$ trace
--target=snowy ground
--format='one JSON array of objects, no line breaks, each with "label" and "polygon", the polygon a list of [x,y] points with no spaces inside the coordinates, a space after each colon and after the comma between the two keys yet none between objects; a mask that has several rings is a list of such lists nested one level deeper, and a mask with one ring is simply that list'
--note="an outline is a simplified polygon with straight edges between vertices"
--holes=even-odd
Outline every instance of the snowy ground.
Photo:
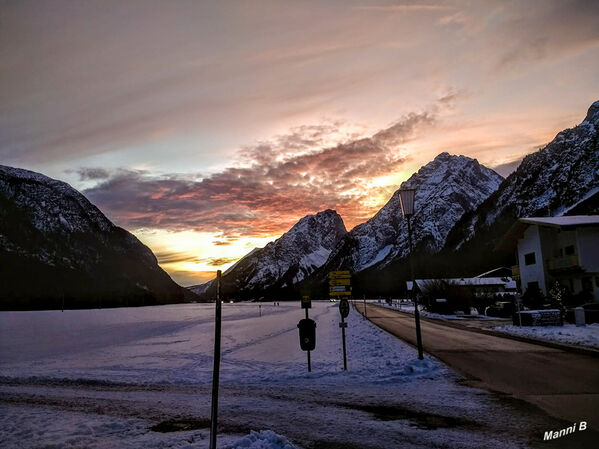
[{"label": "snowy ground", "polygon": [[571,324],[565,324],[562,326],[537,326],[535,327],[507,325],[495,327],[493,330],[514,335],[537,339],[593,348],[599,348],[599,322],[581,327]]},{"label": "snowy ground", "polygon": [[[461,378],[432,357],[419,362],[414,349],[370,324],[353,310],[348,318],[348,372],[343,372],[338,303],[314,303],[309,315],[317,322],[317,348],[312,354],[312,374],[306,371],[306,354],[299,350],[297,323],[304,315],[298,303],[282,303],[278,307],[262,304],[261,313],[257,304],[224,304],[223,309],[223,347],[221,381],[219,447],[296,448],[431,448],[526,447],[539,436],[544,424],[491,394],[461,385]],[[207,448],[212,367],[214,305],[195,304],[156,307],[73,311],[7,312],[0,313],[0,447],[179,448]],[[164,433],[150,428],[164,422],[180,431]]]}]

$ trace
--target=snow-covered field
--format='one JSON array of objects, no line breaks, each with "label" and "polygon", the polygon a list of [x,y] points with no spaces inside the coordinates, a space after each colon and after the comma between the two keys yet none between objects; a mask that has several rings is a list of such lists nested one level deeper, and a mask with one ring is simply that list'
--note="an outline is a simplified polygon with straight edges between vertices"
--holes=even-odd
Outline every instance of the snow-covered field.
[{"label": "snow-covered field", "polygon": [[492,330],[519,336],[567,344],[595,348],[599,348],[599,322],[581,327],[571,324],[565,324],[562,326],[537,326],[535,327],[507,325],[496,327]]},{"label": "snow-covered field", "polygon": [[[284,448],[290,447],[411,448],[526,447],[537,426],[511,404],[504,404],[492,394],[461,385],[459,376],[433,358],[418,360],[414,349],[372,325],[353,310],[347,320],[348,372],[343,372],[338,303],[314,302],[309,314],[317,323],[317,348],[312,354],[312,373],[307,373],[306,354],[299,349],[297,322],[305,315],[298,303],[283,303],[279,306],[263,304],[260,311],[258,304],[223,304],[223,324],[219,447]],[[15,448],[44,447],[139,448],[208,448],[214,319],[214,305],[194,304],[156,307],[70,311],[4,312],[0,314],[0,447]],[[189,427],[166,433],[150,429],[159,423],[176,421]]]}]

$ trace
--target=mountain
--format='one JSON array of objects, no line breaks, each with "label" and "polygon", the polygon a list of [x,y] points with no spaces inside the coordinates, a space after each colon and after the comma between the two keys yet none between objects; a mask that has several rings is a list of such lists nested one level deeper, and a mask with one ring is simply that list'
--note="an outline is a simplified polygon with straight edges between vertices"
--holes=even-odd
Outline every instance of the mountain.
[{"label": "mountain", "polygon": [[66,183],[29,171],[0,165],[0,286],[0,309],[15,309],[59,308],[64,303],[66,308],[80,308],[100,306],[143,305],[171,303],[195,299],[194,295],[178,285],[160,268],[152,252],[130,233],[116,226],[82,195]]},{"label": "mountain", "polygon": [[[286,233],[276,240],[267,244],[264,248],[255,249],[226,271],[222,277],[222,291],[224,296],[248,297],[268,295],[269,290],[289,289],[294,285],[306,278],[316,269],[324,264],[333,249],[347,233],[342,218],[333,210],[329,209],[316,214],[306,216],[300,220]],[[214,295],[214,280],[207,284],[192,287],[192,290],[209,297]]]},{"label": "mountain", "polygon": [[558,133],[554,140],[538,151],[525,157],[521,164],[477,210],[465,215],[456,225],[447,238],[447,251],[487,254],[486,260],[494,263],[493,248],[517,218],[528,216],[556,216],[568,214],[589,214],[599,212],[597,197],[599,190],[599,147],[598,140],[599,118],[599,100],[591,105],[585,118],[578,126]]},{"label": "mountain", "polygon": [[[445,152],[440,154],[401,185],[402,188],[415,188],[415,213],[411,220],[414,245],[428,253],[438,252],[443,246],[447,235],[454,225],[464,213],[473,210],[494,192],[503,180],[501,176],[468,157],[451,155]],[[402,217],[399,195],[397,190],[391,198],[374,217],[350,231],[330,257],[325,266],[319,271],[327,273],[339,269],[347,269],[356,273],[372,267],[380,269],[388,265],[391,261],[406,257],[409,251],[406,221]]]}]

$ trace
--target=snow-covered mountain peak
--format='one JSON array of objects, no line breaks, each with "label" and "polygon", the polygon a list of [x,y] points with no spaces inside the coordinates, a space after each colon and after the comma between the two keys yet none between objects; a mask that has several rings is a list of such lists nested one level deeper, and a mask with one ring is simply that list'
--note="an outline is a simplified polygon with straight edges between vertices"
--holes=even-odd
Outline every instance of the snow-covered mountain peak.
[{"label": "snow-covered mountain peak", "polygon": [[584,122],[595,124],[595,125],[599,123],[599,100],[593,103],[589,108],[586,116]]},{"label": "snow-covered mountain peak", "polygon": [[[226,291],[249,294],[253,291],[261,291],[271,288],[282,288],[289,287],[305,278],[325,263],[332,251],[347,233],[343,220],[336,211],[329,209],[313,215],[308,215],[299,220],[291,229],[276,240],[267,244],[264,248],[254,250],[244,257],[228,270],[223,277],[223,284]],[[202,291],[209,290],[202,287]]]},{"label": "snow-covered mountain peak", "polygon": [[327,241],[325,245],[329,246],[332,240],[336,239],[338,234],[344,234],[347,232],[342,219],[336,211],[329,209],[313,215],[308,215],[299,220],[291,229],[272,244],[280,246],[287,245],[302,245],[306,240],[310,243],[315,243],[315,235],[322,235],[322,238]]},{"label": "snow-covered mountain peak", "polygon": [[110,231],[114,226],[101,212],[82,195],[68,184],[28,170],[0,165],[0,191],[9,198],[13,199],[17,204],[29,211],[32,224],[40,231],[49,231],[63,233],[99,231],[106,232]]},{"label": "snow-covered mountain peak", "polygon": [[[443,246],[446,236],[457,220],[466,212],[474,209],[498,188],[503,179],[500,175],[481,165],[474,159],[463,156],[457,156],[444,152],[423,167],[402,184],[402,188],[416,188],[415,201],[415,214],[413,218],[414,242],[426,246],[429,251],[437,251]],[[408,248],[406,223],[402,216],[398,192],[397,190],[387,204],[371,219],[353,229],[328,261],[327,266],[330,270],[345,268],[357,272],[375,265],[384,266],[396,258],[406,256]]]},{"label": "snow-covered mountain peak", "polygon": [[[473,177],[483,181],[489,181],[489,185],[492,190],[497,189],[496,181],[502,177],[493,171],[480,165],[477,160],[461,155],[453,155],[445,152],[438,155],[435,159],[419,169],[419,171],[410,177],[406,182],[402,183],[402,188],[417,188],[421,190],[426,186],[438,186],[444,184],[460,184],[460,181],[465,182],[477,182]],[[466,175],[469,179],[462,179]]]}]

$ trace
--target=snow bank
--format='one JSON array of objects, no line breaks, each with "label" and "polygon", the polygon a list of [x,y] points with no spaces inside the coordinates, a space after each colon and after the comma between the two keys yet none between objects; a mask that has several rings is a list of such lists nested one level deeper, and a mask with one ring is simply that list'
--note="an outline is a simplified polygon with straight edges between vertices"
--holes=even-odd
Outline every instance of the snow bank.
[{"label": "snow bank", "polygon": [[512,325],[506,325],[493,328],[493,330],[513,335],[542,340],[568,344],[595,348],[599,348],[599,322],[582,327],[578,327],[572,324],[566,324],[562,326],[521,327]]},{"label": "snow bank", "polygon": [[[505,321],[505,318],[487,316],[478,313],[475,308],[472,308],[470,315],[462,314],[441,314],[429,312],[423,309],[423,305],[419,304],[420,315],[423,317],[435,319],[452,320],[461,320],[461,321],[474,319],[478,320],[499,321]],[[375,303],[379,306],[396,310],[406,313],[413,314],[414,312],[414,304],[400,304],[394,303],[390,305],[385,302],[381,303]]]},{"label": "snow bank", "polygon": [[297,449],[292,444],[287,441],[284,437],[269,430],[262,430],[258,432],[253,431],[248,435],[238,440],[231,445],[224,448],[227,449],[242,449],[240,448],[249,449]]}]

